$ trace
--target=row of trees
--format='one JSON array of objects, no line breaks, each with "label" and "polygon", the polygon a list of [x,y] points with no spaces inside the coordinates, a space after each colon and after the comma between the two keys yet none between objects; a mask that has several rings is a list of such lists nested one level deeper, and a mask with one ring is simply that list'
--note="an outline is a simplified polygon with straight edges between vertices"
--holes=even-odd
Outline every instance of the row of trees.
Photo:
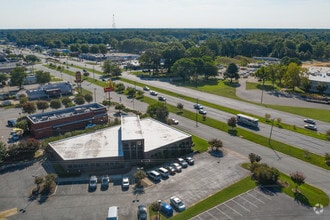
[{"label": "row of trees", "polygon": [[[255,56],[271,56],[281,58],[286,56],[291,57],[297,57],[304,60],[314,58],[320,59],[325,58],[330,58],[330,30],[312,30],[256,29],[194,29],[115,29],[117,30],[109,29],[77,29],[75,30],[1,30],[0,37],[8,42],[14,42],[21,46],[39,45],[51,48],[69,48],[73,51],[90,52],[97,52],[104,53],[106,45],[110,45],[114,49],[125,52],[139,52],[154,48],[159,48],[164,47],[171,42],[178,42],[187,49],[193,46],[198,45],[209,49],[216,56],[232,56],[241,55],[250,57]],[[92,47],[91,45],[97,45]]]}]

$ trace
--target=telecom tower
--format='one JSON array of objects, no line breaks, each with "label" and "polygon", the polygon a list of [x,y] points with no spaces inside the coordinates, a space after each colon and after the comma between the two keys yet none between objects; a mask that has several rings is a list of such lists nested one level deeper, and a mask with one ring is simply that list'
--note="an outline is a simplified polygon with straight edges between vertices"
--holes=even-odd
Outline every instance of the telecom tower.
[{"label": "telecom tower", "polygon": [[115,19],[115,17],[113,13],[112,24],[112,28],[116,29],[114,28],[116,28]]}]

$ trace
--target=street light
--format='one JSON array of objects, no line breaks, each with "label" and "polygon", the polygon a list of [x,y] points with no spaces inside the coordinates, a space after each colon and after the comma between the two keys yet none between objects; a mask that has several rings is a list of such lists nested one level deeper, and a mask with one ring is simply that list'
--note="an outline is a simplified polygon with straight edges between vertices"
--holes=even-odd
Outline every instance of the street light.
[{"label": "street light", "polygon": [[158,200],[159,207],[158,212],[158,220],[160,220],[160,214],[161,204],[161,200]]},{"label": "street light", "polygon": [[197,97],[196,102],[197,105],[196,110],[196,127],[198,127],[198,103],[199,99]]}]

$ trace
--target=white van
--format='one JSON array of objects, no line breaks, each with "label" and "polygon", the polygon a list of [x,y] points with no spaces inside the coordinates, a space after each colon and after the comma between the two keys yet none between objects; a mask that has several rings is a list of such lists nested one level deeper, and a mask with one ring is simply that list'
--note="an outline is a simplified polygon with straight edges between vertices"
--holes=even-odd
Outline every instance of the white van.
[{"label": "white van", "polygon": [[168,178],[169,177],[169,173],[168,170],[163,167],[160,167],[158,170],[158,171],[163,178]]},{"label": "white van", "polygon": [[112,206],[110,207],[109,207],[108,211],[108,215],[107,220],[118,220],[118,206]]},{"label": "white van", "polygon": [[151,171],[149,171],[148,174],[149,178],[150,178],[155,181],[160,181],[161,178],[160,173],[156,172],[158,171],[153,170]]}]

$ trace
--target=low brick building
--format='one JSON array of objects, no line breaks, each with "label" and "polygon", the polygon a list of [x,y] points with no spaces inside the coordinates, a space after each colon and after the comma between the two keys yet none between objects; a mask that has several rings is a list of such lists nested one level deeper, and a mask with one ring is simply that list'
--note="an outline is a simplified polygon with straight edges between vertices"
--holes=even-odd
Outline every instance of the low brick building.
[{"label": "low brick building", "polygon": [[93,123],[94,124],[104,124],[108,122],[108,116],[106,107],[100,104],[96,103],[82,105],[44,113],[34,114],[27,117],[31,134],[36,138],[44,138],[56,135],[63,134],[67,132],[85,128],[87,124]]}]

